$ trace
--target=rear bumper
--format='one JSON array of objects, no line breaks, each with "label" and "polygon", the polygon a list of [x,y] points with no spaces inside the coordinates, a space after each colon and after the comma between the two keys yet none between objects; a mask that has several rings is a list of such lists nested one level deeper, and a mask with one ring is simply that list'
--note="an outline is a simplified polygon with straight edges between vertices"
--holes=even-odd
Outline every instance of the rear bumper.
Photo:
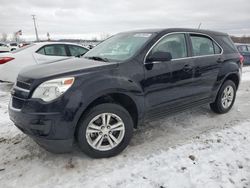
[{"label": "rear bumper", "polygon": [[21,130],[24,133],[28,135],[36,142],[47,150],[51,152],[58,153],[71,152],[74,140],[73,132],[73,128],[69,122],[64,122],[63,119],[59,113],[24,113],[20,110],[12,108],[9,104],[9,113],[10,119],[14,122],[15,126]]}]

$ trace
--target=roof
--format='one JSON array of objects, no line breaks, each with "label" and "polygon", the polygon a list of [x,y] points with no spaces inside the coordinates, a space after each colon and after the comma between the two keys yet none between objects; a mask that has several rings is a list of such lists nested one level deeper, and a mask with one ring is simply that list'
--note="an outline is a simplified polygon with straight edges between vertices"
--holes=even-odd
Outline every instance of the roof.
[{"label": "roof", "polygon": [[189,32],[202,33],[206,34],[221,35],[228,35],[228,34],[221,32],[209,30],[198,29],[188,28],[157,28],[159,29],[155,28],[157,29],[143,29],[139,30],[129,31],[127,32],[143,32],[147,33],[145,32],[155,33],[159,33],[164,32],[162,33],[175,32]]},{"label": "roof", "polygon": [[83,47],[85,47],[81,45],[76,43],[64,42],[36,42],[33,44],[37,44],[41,46],[42,45],[56,44],[63,44],[74,45]]}]

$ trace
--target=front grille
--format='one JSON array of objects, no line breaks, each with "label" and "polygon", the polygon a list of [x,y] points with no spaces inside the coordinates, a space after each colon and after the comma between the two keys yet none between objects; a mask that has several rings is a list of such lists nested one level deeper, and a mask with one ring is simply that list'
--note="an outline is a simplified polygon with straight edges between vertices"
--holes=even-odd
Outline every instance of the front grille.
[{"label": "front grille", "polygon": [[12,99],[12,107],[17,109],[21,109],[23,106],[25,100],[23,99],[18,98],[13,96]]},{"label": "front grille", "polygon": [[19,81],[17,80],[16,86],[23,89],[30,90],[30,84],[25,82]]},{"label": "front grille", "polygon": [[16,84],[13,88],[11,92],[12,97],[12,101],[11,103],[13,108],[18,109],[22,109],[22,108],[24,104],[27,100],[29,97],[31,86],[31,84],[23,81],[17,80]]}]

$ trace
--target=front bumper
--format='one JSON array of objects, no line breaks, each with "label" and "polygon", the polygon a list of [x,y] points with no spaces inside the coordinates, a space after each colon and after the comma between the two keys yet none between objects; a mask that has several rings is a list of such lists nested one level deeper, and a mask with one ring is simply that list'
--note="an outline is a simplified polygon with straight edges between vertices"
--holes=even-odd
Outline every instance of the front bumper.
[{"label": "front bumper", "polygon": [[58,153],[71,152],[74,140],[73,131],[74,133],[71,123],[63,121],[62,115],[59,113],[25,113],[20,109],[16,109],[12,107],[11,100],[9,106],[9,113],[10,119],[14,122],[15,126],[19,128],[22,132],[28,135],[36,142],[47,150],[51,152]]},{"label": "front bumper", "polygon": [[54,153],[64,153],[71,152],[73,147],[72,147],[74,139],[60,140],[50,140],[38,137],[30,137],[38,144],[42,147],[44,148],[48,151]]}]

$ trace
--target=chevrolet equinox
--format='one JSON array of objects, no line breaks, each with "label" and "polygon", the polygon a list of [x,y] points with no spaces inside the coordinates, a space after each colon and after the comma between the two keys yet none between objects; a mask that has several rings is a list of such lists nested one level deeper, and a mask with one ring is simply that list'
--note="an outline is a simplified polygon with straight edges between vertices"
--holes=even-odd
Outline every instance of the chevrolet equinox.
[{"label": "chevrolet equinox", "polygon": [[214,112],[220,114],[227,113],[233,106],[240,81],[243,60],[230,38],[227,34],[213,31],[180,28],[178,29],[157,29],[126,32],[115,35],[104,41],[88,52],[81,59],[71,59],[50,64],[45,64],[26,68],[19,73],[16,83],[11,92],[11,98],[9,106],[9,114],[11,119],[20,130],[31,137],[40,145],[52,152],[63,152],[70,151],[74,142],[78,144],[81,150],[89,156],[96,158],[110,157],[116,155],[126,148],[130,141],[133,133],[133,129],[145,121],[163,118],[170,114],[208,103]]}]

